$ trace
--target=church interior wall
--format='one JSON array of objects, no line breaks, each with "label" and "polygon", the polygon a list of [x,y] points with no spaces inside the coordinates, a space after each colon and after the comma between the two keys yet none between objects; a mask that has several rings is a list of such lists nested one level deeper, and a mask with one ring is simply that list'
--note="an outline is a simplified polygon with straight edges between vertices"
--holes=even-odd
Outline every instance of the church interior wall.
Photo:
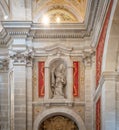
[{"label": "church interior wall", "polygon": [[[85,29],[82,32],[78,33],[79,29],[72,25],[70,30],[68,24],[63,31],[64,25],[53,25],[45,27],[33,22],[32,21],[36,14],[32,15],[32,5],[36,4],[28,1],[29,0],[12,1],[10,0],[10,5],[8,14],[9,20],[2,23],[1,27],[2,31],[0,37],[0,130],[41,130],[41,126],[45,128],[44,122],[51,120],[58,122],[55,116],[59,119],[70,120],[75,124],[79,130],[119,130],[119,73],[118,75],[119,67],[119,12],[119,2],[115,0],[112,9],[114,16],[111,15],[110,21],[107,31],[107,38],[105,42],[101,75],[97,90],[96,87],[96,44],[95,42],[100,34],[95,32],[96,28],[92,31],[90,36],[85,36],[90,32],[84,35]],[[99,110],[100,125],[98,128],[96,125],[97,110]],[[102,7],[105,12],[107,6],[107,0],[103,6],[103,2],[98,4],[102,6],[98,10],[99,11]],[[58,90],[56,82],[59,77],[64,78],[62,82],[60,78],[60,84]],[[9,2],[7,2],[5,8],[7,11]],[[62,128],[58,124],[55,128]],[[99,27],[104,22],[100,21]],[[102,29],[96,26],[98,31]],[[21,14],[18,15],[20,9]],[[62,29],[59,31],[59,26]],[[101,15],[102,18],[105,13]],[[99,14],[96,17],[96,21]],[[76,62],[76,68],[74,65]],[[63,70],[63,72],[57,73]],[[94,4],[95,6],[96,0]]]}]

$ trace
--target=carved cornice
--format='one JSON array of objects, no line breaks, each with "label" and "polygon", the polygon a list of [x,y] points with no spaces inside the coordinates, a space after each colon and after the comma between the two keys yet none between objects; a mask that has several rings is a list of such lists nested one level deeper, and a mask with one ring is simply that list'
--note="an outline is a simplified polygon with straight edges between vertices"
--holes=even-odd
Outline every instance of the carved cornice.
[{"label": "carved cornice", "polygon": [[63,44],[63,41],[62,43],[58,43],[58,41],[55,45],[44,47],[40,48],[40,47],[38,48],[34,47],[34,55],[37,56],[46,56],[46,57],[50,55],[51,56],[58,55],[73,56],[82,58],[82,60],[85,64],[87,62],[89,64],[88,62],[90,58],[90,66],[92,62],[92,58],[95,54],[95,50],[89,47],[88,49],[86,48],[87,49],[83,48],[82,49],[76,48],[74,48],[70,46]]},{"label": "carved cornice", "polygon": [[[94,97],[94,101],[96,101],[100,95],[102,90],[102,87],[105,81],[113,81],[117,82],[118,81],[119,83],[119,72],[103,72],[100,79],[99,84],[95,92]],[[106,87],[108,87],[107,85]]]},{"label": "carved cornice", "polygon": [[69,55],[71,53],[72,49],[72,47],[68,47],[63,45],[59,43],[58,45],[58,43],[55,45],[44,48],[45,52],[51,55]]},{"label": "carved cornice", "polygon": [[16,38],[14,37],[19,38],[25,38],[29,36],[29,31],[31,27],[32,23],[33,22],[28,21],[30,22],[26,22],[20,21],[22,22],[16,21],[18,22],[14,21],[10,22],[12,21],[5,21],[7,22],[2,22],[3,26],[6,30],[9,35],[13,38]]},{"label": "carved cornice", "polygon": [[[97,20],[98,17],[99,17],[100,22],[100,26],[105,16],[106,10],[107,4],[108,6],[108,1],[106,1],[104,5],[102,4],[103,2],[99,0],[93,0],[90,2],[88,2],[88,7],[87,11],[86,20],[85,19],[84,23],[78,24],[51,24],[48,26],[44,26],[43,24],[33,23],[30,21],[25,21],[27,22],[21,21],[8,21],[2,22],[3,28],[5,29],[8,36],[14,39],[15,38],[22,38],[29,39],[29,38],[33,41],[37,40],[38,39],[42,39],[46,40],[51,39],[59,39],[57,40],[64,39],[68,39],[81,40],[79,39],[85,40],[86,37],[94,38],[93,35],[97,36],[97,38],[101,28],[101,26],[97,32]],[[93,42],[88,44],[96,44],[95,41],[95,39],[92,39]],[[103,9],[102,13],[101,18],[98,16],[100,16],[100,10]],[[93,34],[92,32],[93,30]]]}]

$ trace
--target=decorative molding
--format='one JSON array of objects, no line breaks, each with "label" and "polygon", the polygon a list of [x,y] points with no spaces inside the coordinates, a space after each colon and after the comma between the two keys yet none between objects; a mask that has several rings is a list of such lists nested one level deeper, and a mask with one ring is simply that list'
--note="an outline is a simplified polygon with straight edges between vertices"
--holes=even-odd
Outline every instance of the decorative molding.
[{"label": "decorative molding", "polygon": [[[1,45],[3,45],[3,43],[6,47],[6,43],[8,45],[11,43],[8,41],[12,41],[12,39],[17,38],[31,39],[31,41],[35,41],[39,39],[47,40],[50,39],[67,39],[78,40],[83,39],[81,40],[86,40],[87,37],[92,39],[96,32],[97,38],[100,30],[100,27],[98,32],[97,30],[97,20],[95,20],[95,18],[97,19],[100,15],[100,10],[102,9],[105,11],[102,11],[103,14],[100,20],[100,22],[101,24],[105,16],[104,14],[106,13],[106,8],[109,3],[106,1],[104,5],[103,2],[105,1],[93,0],[89,1],[87,7],[88,8],[86,12],[87,12],[85,18],[86,16],[86,20],[81,24],[51,24],[48,26],[44,26],[43,24],[35,23],[34,23],[30,21],[6,21],[2,22],[2,24],[6,34],[9,36],[5,37],[10,40],[6,40],[1,38],[0,39],[2,39]],[[95,44],[94,42],[90,42],[87,44],[91,44],[88,46]],[[94,33],[91,32],[93,31]]]},{"label": "decorative molding", "polygon": [[59,43],[57,44],[55,44],[55,45],[44,48],[45,52],[49,54],[50,55],[60,55],[58,56],[63,55],[69,55],[71,53],[72,49],[72,47],[68,47],[63,45]]},{"label": "decorative molding", "polygon": [[68,108],[62,107],[64,108],[60,107],[57,107],[53,108],[47,109],[43,111],[40,113],[39,114],[36,118],[34,122],[33,129],[33,130],[37,130],[41,124],[43,120],[49,117],[57,115],[65,115],[65,116],[70,118],[70,119],[74,120],[77,125],[79,129],[84,130],[86,130],[84,123],[80,116],[74,111]]},{"label": "decorative molding", "polygon": [[94,50],[90,50],[88,51],[84,51],[83,57],[83,61],[85,64],[85,66],[91,66],[92,64],[93,61],[94,63],[93,58],[95,55],[95,51]]},{"label": "decorative molding", "polygon": [[57,115],[59,116],[54,116],[47,119],[41,124],[40,129],[45,129],[60,130],[65,130],[78,129],[78,128],[75,122],[68,118],[64,116],[61,116]]},{"label": "decorative molding", "polygon": [[[92,0],[91,5],[89,1],[88,5],[89,3],[91,7],[89,12],[88,13],[90,12],[90,16],[89,14],[87,22],[85,22],[81,24],[52,24],[48,26],[44,26],[43,24],[33,23],[29,21],[30,22],[25,22],[21,21],[19,22],[11,21],[13,22],[7,21],[8,22],[3,22],[3,26],[11,36],[14,36],[19,37],[24,35],[24,36],[28,38],[28,37],[32,37],[34,39],[32,40],[41,38],[46,39],[50,38],[54,39],[68,38],[73,39],[78,38],[91,37],[91,32],[94,27],[95,21],[95,17],[97,14],[96,10],[99,5],[98,4],[98,0]],[[100,7],[103,8],[103,5]],[[92,12],[94,12],[93,14],[92,16]],[[75,33],[74,31],[75,29]]]}]

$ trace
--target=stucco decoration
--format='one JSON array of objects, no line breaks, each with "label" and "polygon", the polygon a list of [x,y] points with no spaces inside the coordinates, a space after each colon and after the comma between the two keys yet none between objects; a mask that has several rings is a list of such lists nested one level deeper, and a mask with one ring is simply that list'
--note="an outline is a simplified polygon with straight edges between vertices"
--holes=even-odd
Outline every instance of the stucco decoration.
[{"label": "stucco decoration", "polygon": [[40,127],[40,129],[39,130],[47,129],[48,130],[78,130],[77,126],[74,121],[73,121],[66,117],[59,115],[51,117],[44,121]]},{"label": "stucco decoration", "polygon": [[55,108],[48,109],[40,113],[39,114],[36,118],[34,122],[33,130],[39,130],[39,128],[43,121],[44,121],[50,117],[60,115],[64,116],[74,121],[76,124],[78,128],[78,130],[86,130],[84,123],[80,116],[72,110],[68,108],[57,107]]},{"label": "stucco decoration", "polygon": [[[80,23],[84,22],[85,15],[86,11],[87,0],[69,0],[71,1],[63,0],[36,0],[33,5],[33,12],[34,22],[40,22],[41,24],[43,16],[46,15],[48,16],[50,20],[49,19],[50,23],[57,23],[57,18],[60,18],[60,23]],[[75,13],[76,12],[78,13]]]},{"label": "stucco decoration", "polygon": [[[46,16],[50,19],[50,23],[56,23],[58,22],[63,23],[69,23],[67,22],[76,23],[78,22],[78,20],[75,15],[70,12],[66,9],[58,8],[52,8],[54,9],[50,9],[47,13],[46,11],[45,17]],[[38,20],[41,24],[44,15]]]}]

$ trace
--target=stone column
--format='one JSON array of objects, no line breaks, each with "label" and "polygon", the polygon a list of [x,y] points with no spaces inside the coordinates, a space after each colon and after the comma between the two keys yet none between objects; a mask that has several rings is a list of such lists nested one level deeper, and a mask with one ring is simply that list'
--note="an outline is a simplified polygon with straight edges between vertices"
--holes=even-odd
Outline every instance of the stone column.
[{"label": "stone column", "polygon": [[9,124],[8,109],[9,105],[8,107],[9,103],[8,96],[8,61],[3,59],[3,60],[0,61],[0,130],[8,130],[9,128],[8,124]]},{"label": "stone column", "polygon": [[102,114],[101,112],[102,118],[101,122],[102,124],[102,130],[116,130],[116,79],[118,74],[114,72],[115,73],[111,72],[106,72],[102,74],[104,75],[103,76],[101,82],[104,82],[100,84],[102,84],[102,88],[101,103],[101,110]]},{"label": "stone column", "polygon": [[93,91],[92,86],[93,88],[92,82],[95,82],[93,81],[92,80],[92,74],[94,74],[93,71],[94,71],[93,67],[95,66],[92,65],[92,61],[91,57],[87,57],[89,58],[85,59],[85,122],[86,130],[93,130]]},{"label": "stone column", "polygon": [[25,54],[17,53],[12,56],[10,57],[12,57],[14,62],[13,63],[13,86],[11,86],[12,88],[12,92],[14,92],[10,94],[13,94],[13,100],[11,100],[12,107],[13,111],[12,110],[11,116],[13,113],[13,130],[26,130],[26,119],[27,121],[26,117],[27,113],[26,110],[27,112],[26,99],[27,95],[26,90],[26,59],[24,55]]}]

